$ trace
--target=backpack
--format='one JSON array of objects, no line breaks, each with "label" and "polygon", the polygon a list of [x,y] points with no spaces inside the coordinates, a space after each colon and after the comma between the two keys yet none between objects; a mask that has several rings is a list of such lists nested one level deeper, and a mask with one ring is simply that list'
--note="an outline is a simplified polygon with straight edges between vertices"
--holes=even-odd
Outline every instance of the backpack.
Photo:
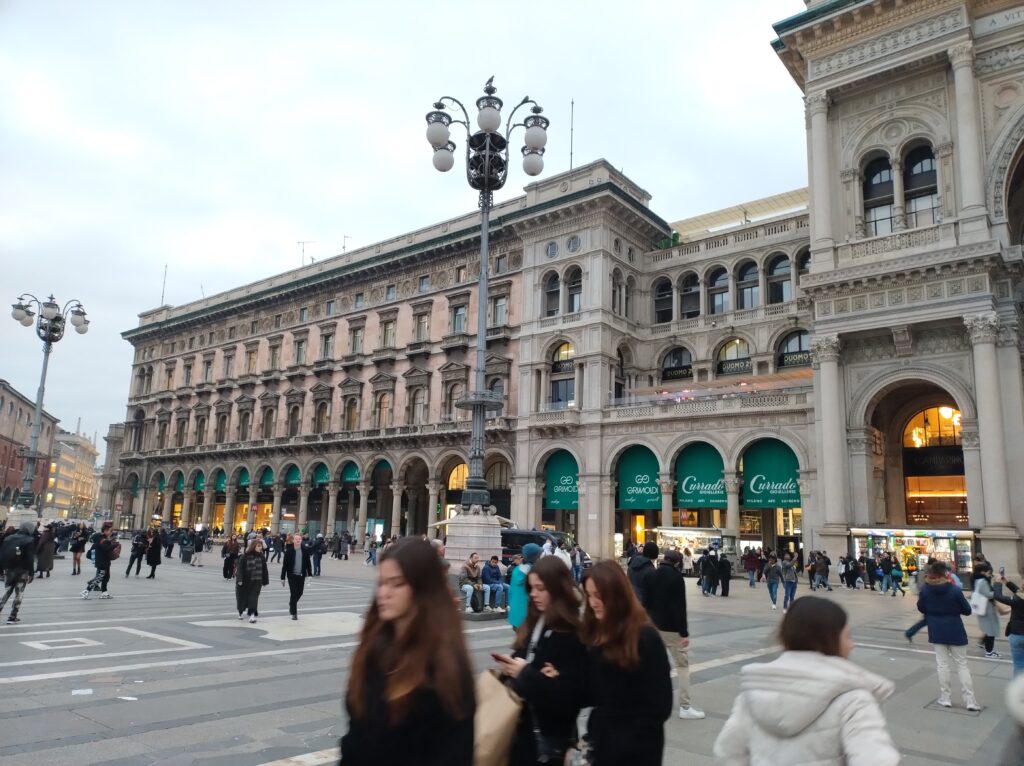
[{"label": "backpack", "polygon": [[120,555],[122,547],[120,542],[115,541],[112,545],[110,555],[109,557],[111,561],[118,559]]},{"label": "backpack", "polygon": [[0,568],[6,571],[10,571],[28,568],[23,546],[28,542],[32,542],[30,537],[27,541],[25,535],[19,533],[11,535],[4,539],[2,545],[0,545]]}]

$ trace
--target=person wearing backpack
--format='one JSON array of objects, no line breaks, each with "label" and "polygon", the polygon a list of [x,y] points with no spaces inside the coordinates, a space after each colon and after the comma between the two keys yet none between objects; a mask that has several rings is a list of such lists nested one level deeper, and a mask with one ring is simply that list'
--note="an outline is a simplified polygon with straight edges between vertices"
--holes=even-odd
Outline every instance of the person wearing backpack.
[{"label": "person wearing backpack", "polygon": [[34,580],[35,558],[37,544],[36,531],[36,522],[24,521],[15,533],[6,535],[0,545],[0,565],[4,572],[5,591],[0,601],[0,612],[10,597],[14,595],[13,606],[7,622],[12,624],[20,622],[19,614],[26,585]]},{"label": "person wearing backpack", "polygon": [[86,588],[81,595],[84,600],[89,600],[92,590],[100,590],[100,599],[110,599],[112,595],[106,592],[110,577],[111,563],[119,557],[121,549],[120,543],[112,538],[113,526],[112,522],[104,522],[94,547],[94,563],[96,567],[96,574],[89,582]]},{"label": "person wearing backpack", "polygon": [[327,546],[324,537],[322,533],[318,533],[312,548],[312,557],[313,571],[312,576],[317,577],[321,576],[321,564],[322,558],[327,552]]},{"label": "person wearing backpack", "polygon": [[145,535],[141,530],[134,534],[131,545],[130,556],[129,562],[125,574],[125,578],[129,577],[133,564],[135,567],[135,576],[138,577],[140,573],[142,561],[146,554],[147,542]]}]

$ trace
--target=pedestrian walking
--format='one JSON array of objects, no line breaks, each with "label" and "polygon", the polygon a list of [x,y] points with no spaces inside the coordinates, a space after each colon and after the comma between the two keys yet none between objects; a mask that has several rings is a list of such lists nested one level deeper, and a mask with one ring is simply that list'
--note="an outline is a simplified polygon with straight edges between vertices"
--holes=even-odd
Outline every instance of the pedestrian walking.
[{"label": "pedestrian walking", "polygon": [[311,546],[312,568],[312,576],[317,577],[321,576],[321,563],[322,557],[327,553],[327,547],[322,533],[318,533]]},{"label": "pedestrian walking", "polygon": [[169,559],[171,558],[175,542],[175,533],[172,529],[162,529],[162,541],[165,547],[164,556],[162,557]]},{"label": "pedestrian walking", "polygon": [[751,550],[750,547],[746,547],[741,557],[741,563],[748,578],[748,583],[750,588],[756,588],[757,572],[759,563],[759,559],[756,553]]},{"label": "pedestrian walking", "polygon": [[797,562],[793,558],[792,553],[786,552],[780,565],[782,573],[782,582],[784,593],[783,608],[784,614],[789,609],[796,597],[796,593],[798,582]]},{"label": "pedestrian walking", "polygon": [[574,582],[579,585],[581,580],[584,558],[583,550],[578,544],[574,544],[570,555],[571,561],[572,571]]},{"label": "pedestrian walking", "polygon": [[774,662],[746,665],[741,671],[741,692],[735,699],[730,716],[714,744],[714,753],[719,762],[727,764],[869,764],[873,766],[896,766],[901,757],[888,732],[880,704],[894,692],[893,683],[850,662],[848,657],[854,646],[846,613],[839,605],[824,598],[809,596],[798,599],[781,622],[780,636],[784,651]]},{"label": "pedestrian walking", "polygon": [[764,574],[772,611],[777,609],[777,599],[779,587],[783,580],[783,571],[776,558],[775,554],[771,554],[764,568]]},{"label": "pedestrian walking", "polygon": [[646,542],[643,546],[641,553],[631,558],[628,564],[628,578],[638,601],[642,602],[644,597],[643,592],[645,580],[655,571],[655,561],[658,556],[658,548],[655,542]]},{"label": "pedestrian walking", "polygon": [[719,556],[718,563],[720,594],[723,598],[729,596],[733,566],[732,561],[731,563],[724,552]]},{"label": "pedestrian walking", "polygon": [[975,567],[973,574],[973,595],[971,601],[974,613],[983,636],[982,641],[986,658],[997,659],[1001,657],[994,649],[995,638],[1000,632],[999,618],[994,598],[995,594],[992,583],[992,567],[985,562]]},{"label": "pedestrian walking", "polygon": [[7,620],[8,623],[15,624],[21,621],[19,614],[27,585],[34,580],[35,560],[37,545],[36,531],[37,523],[29,520],[22,522],[16,531],[7,531],[0,543],[0,567],[3,571],[5,590],[0,602],[0,613],[13,594],[12,608]]},{"label": "pedestrian walking", "polygon": [[944,707],[952,707],[950,678],[952,665],[956,666],[965,706],[968,710],[977,711],[981,709],[975,698],[972,679],[967,663],[967,634],[961,617],[971,615],[971,607],[960,588],[948,580],[946,562],[936,561],[929,566],[929,572],[918,598],[917,608],[924,616],[928,631],[928,641],[934,646],[940,691],[937,704]]},{"label": "pedestrian walking", "polygon": [[[1015,677],[1024,672],[1024,599],[1019,594],[1019,587],[1006,579],[1004,575],[1000,575],[1000,582],[995,588],[994,599],[1010,608],[1010,616],[1006,632],[1009,641],[1013,666],[1013,673]],[[1010,591],[1011,596],[1006,596],[1003,592],[1004,588]]]},{"label": "pedestrian walking", "polygon": [[94,546],[94,562],[96,569],[96,574],[89,582],[81,594],[83,599],[88,600],[93,590],[100,590],[100,599],[108,599],[112,597],[107,588],[110,577],[112,562],[119,557],[121,545],[112,538],[113,530],[113,523],[108,521],[103,523],[100,533],[100,537]]},{"label": "pedestrian walking", "polygon": [[681,570],[682,558],[678,551],[670,550],[665,552],[661,562],[652,576],[645,591],[644,607],[650,620],[658,630],[670,656],[674,661],[677,673],[677,705],[679,718],[686,720],[703,719],[706,713],[691,706],[689,676],[689,640],[685,586],[685,581]]},{"label": "pedestrian walking", "polygon": [[706,596],[718,596],[719,572],[717,559],[712,551],[707,551],[701,562],[701,570],[703,581],[703,594]]},{"label": "pedestrian walking", "polygon": [[195,533],[194,538],[194,549],[192,555],[191,566],[196,567],[203,567],[203,556],[205,552],[206,543],[208,538],[208,530],[202,529]]},{"label": "pedestrian walking", "polygon": [[905,599],[906,593],[902,583],[904,574],[898,558],[893,558],[892,567],[890,571],[892,591],[891,595],[894,599],[898,590]]},{"label": "pedestrian walking", "polygon": [[527,575],[532,567],[540,558],[542,550],[540,546],[534,543],[528,543],[522,547],[522,563],[515,567],[510,578],[510,584],[508,598],[509,609],[508,618],[510,625],[517,630],[527,618],[528,608]]},{"label": "pedestrian walking", "polygon": [[305,578],[312,575],[309,546],[303,544],[302,535],[297,532],[288,537],[288,545],[284,554],[281,575],[282,587],[287,579],[290,594],[289,603],[289,611],[292,620],[297,620],[297,605],[303,594]]},{"label": "pedestrian walking", "polygon": [[682,571],[684,576],[690,576],[693,574],[694,560],[693,554],[688,547],[684,547],[682,554]]},{"label": "pedestrian walking", "polygon": [[829,592],[833,591],[828,579],[829,575],[829,568],[832,562],[824,551],[818,554],[815,563],[815,588],[825,587]]},{"label": "pedestrian walking", "polygon": [[133,564],[135,567],[135,575],[139,577],[142,561],[146,555],[147,543],[147,539],[144,533],[140,530],[133,534],[130,550],[130,558],[125,573],[125,578],[129,577]]},{"label": "pedestrian walking", "polygon": [[529,601],[526,620],[518,629],[512,655],[492,654],[503,676],[509,678],[511,687],[524,702],[511,747],[509,766],[529,766],[539,763],[563,763],[576,728],[582,684],[587,665],[586,650],[579,637],[580,622],[579,618],[580,598],[571,574],[555,557],[544,557],[528,572]]},{"label": "pedestrian walking", "polygon": [[156,567],[161,564],[163,546],[161,537],[157,531],[151,528],[147,531],[146,538],[146,550],[145,555],[146,565],[150,567],[150,573],[146,579],[155,579],[156,573]]},{"label": "pedestrian walking", "polygon": [[234,576],[234,572],[237,559],[241,552],[241,547],[236,536],[232,533],[222,547],[223,568],[222,572],[224,579],[228,580]]},{"label": "pedestrian walking", "polygon": [[279,562],[283,553],[285,539],[283,534],[275,535],[272,541],[273,550],[273,554],[270,559],[271,563]]},{"label": "pedestrian walking", "polygon": [[264,545],[263,541],[258,538],[248,545],[245,554],[241,556],[237,564],[235,577],[236,585],[236,603],[240,620],[244,619],[247,612],[250,623],[256,623],[258,615],[258,600],[263,587],[269,585],[269,573],[267,563],[263,553]]},{"label": "pedestrian walking", "polygon": [[35,565],[37,570],[38,578],[50,577],[50,573],[53,567],[53,563],[56,550],[56,545],[52,525],[47,525],[42,531],[37,542],[36,559]]},{"label": "pedestrian walking", "polygon": [[473,766],[475,695],[471,668],[462,627],[441,560],[428,542],[410,537],[390,547],[381,557],[377,588],[363,625],[358,646],[352,660],[345,701],[350,726],[341,740],[341,766],[379,766],[414,763],[418,766]]},{"label": "pedestrian walking", "polygon": [[79,524],[72,534],[69,547],[73,557],[73,568],[72,575],[77,575],[81,574],[81,559],[84,552],[89,535],[84,522]]}]

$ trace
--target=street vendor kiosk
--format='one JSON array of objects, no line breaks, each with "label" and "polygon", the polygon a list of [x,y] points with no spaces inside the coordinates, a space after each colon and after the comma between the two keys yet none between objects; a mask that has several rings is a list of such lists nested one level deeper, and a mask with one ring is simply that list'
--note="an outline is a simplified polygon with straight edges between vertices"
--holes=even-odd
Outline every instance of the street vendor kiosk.
[{"label": "street vendor kiosk", "polygon": [[971,573],[977,548],[976,534],[974,530],[852,528],[850,532],[850,552],[856,557],[864,555],[871,559],[876,553],[888,552],[897,556],[905,571],[910,574],[924,568],[931,557],[947,563],[957,574]]}]

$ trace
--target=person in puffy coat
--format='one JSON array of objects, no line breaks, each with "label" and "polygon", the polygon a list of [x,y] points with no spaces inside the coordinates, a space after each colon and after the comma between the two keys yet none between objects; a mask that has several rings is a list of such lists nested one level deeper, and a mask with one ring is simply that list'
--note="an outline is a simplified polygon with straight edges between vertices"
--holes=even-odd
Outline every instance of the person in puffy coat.
[{"label": "person in puffy coat", "polygon": [[717,762],[726,766],[754,766],[844,764],[851,766],[895,766],[901,758],[887,730],[880,703],[892,694],[894,687],[890,681],[865,670],[846,659],[854,646],[845,610],[828,599],[809,596],[795,600],[780,625],[781,641],[785,650],[774,662],[745,665],[741,672],[741,692],[736,699],[729,718],[713,746]]}]

